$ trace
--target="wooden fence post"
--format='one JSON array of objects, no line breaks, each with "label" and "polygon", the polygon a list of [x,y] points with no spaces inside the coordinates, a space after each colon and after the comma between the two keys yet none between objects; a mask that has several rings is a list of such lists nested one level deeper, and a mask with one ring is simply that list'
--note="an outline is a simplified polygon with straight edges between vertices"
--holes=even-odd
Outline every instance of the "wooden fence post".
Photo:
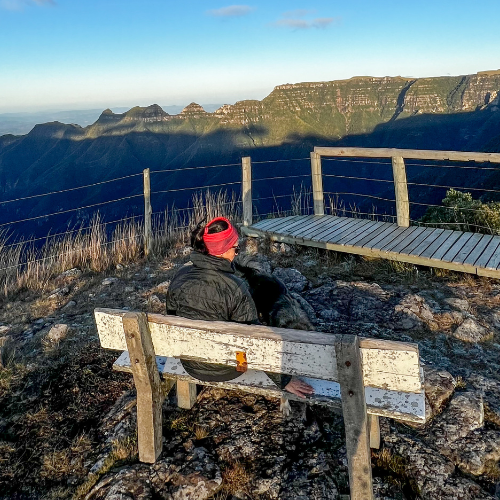
[{"label": "wooden fence post", "polygon": [[148,324],[147,316],[143,313],[126,313],[123,317],[124,332],[137,394],[137,423],[139,458],[140,462],[154,463],[162,451],[162,407],[163,399],[155,353]]},{"label": "wooden fence post", "polygon": [[406,172],[404,160],[402,157],[392,157],[392,162],[394,183],[396,200],[397,224],[401,227],[409,227],[410,223],[409,202]]},{"label": "wooden fence post", "polygon": [[311,161],[312,185],[313,189],[314,211],[314,215],[324,215],[324,195],[323,191],[322,174],[321,157],[318,153],[313,152],[312,151],[310,155]]},{"label": "wooden fence post", "polygon": [[341,335],[336,342],[335,347],[338,375],[338,381],[340,385],[342,405],[346,437],[346,445],[349,471],[350,495],[350,500],[373,500],[373,491],[371,461],[370,440],[365,398],[362,368],[358,337],[351,335]]},{"label": "wooden fence post", "polygon": [[145,256],[148,256],[151,251],[152,243],[152,222],[151,218],[152,214],[151,199],[150,172],[149,168],[143,170],[144,198],[144,203],[145,207],[144,212],[144,250]]},{"label": "wooden fence post", "polygon": [[252,194],[252,182],[251,157],[242,157],[242,191],[243,213],[243,225],[247,227],[252,225],[253,219]]}]

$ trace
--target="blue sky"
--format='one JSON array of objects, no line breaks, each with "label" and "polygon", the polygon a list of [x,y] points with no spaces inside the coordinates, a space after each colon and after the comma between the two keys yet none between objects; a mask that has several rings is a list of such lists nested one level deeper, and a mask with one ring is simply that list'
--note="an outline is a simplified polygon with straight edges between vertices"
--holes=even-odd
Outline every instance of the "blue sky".
[{"label": "blue sky", "polygon": [[361,75],[413,77],[466,74],[500,67],[500,31],[498,27],[500,4],[499,0],[471,0],[402,2],[390,0],[352,0],[345,2],[318,0],[257,1],[236,4],[212,0],[84,0],[0,0],[0,113],[44,109],[75,109],[158,104],[229,103],[248,98],[263,99],[277,84],[342,79]]}]

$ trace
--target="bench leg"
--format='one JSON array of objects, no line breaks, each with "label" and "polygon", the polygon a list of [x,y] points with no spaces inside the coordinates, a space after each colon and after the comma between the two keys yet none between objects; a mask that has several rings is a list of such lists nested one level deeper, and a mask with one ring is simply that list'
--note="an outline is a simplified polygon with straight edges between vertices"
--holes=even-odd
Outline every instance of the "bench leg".
[{"label": "bench leg", "polygon": [[177,380],[177,404],[179,408],[186,409],[191,409],[196,402],[197,398],[197,390],[196,383],[185,381]]},{"label": "bench leg", "polygon": [[379,416],[369,414],[370,440],[370,448],[379,450],[381,441],[380,432]]},{"label": "bench leg", "polygon": [[362,368],[358,337],[350,335],[341,335],[335,345],[338,379],[340,386],[346,438],[346,445],[349,471],[350,495],[351,500],[373,500],[373,493],[371,460],[370,441],[364,389]]},{"label": "bench leg", "polygon": [[139,457],[140,462],[154,463],[162,451],[162,409],[163,397],[154,349],[148,325],[147,316],[143,313],[126,313],[123,318],[124,331],[137,393],[137,422]]}]

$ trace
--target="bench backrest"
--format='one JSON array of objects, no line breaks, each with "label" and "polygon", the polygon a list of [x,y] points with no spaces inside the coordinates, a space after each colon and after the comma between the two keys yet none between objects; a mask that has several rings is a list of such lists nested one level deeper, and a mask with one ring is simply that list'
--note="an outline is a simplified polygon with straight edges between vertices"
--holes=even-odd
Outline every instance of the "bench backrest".
[{"label": "bench backrest", "polygon": [[[308,379],[318,379],[315,386],[321,386],[320,380],[339,382],[336,350],[342,335],[284,329],[257,325],[191,320],[180,317],[155,314],[148,314],[147,318],[155,355],[237,366],[239,353],[245,353],[249,369],[293,375]],[[425,398],[423,390],[423,373],[420,367],[417,344],[361,338],[359,342],[362,365],[362,376],[368,412],[377,415],[387,416],[398,419],[419,422],[425,422]],[[108,309],[95,309],[95,316],[102,348],[126,351],[127,347],[122,318],[128,311]],[[334,397],[330,384],[329,395]]]}]

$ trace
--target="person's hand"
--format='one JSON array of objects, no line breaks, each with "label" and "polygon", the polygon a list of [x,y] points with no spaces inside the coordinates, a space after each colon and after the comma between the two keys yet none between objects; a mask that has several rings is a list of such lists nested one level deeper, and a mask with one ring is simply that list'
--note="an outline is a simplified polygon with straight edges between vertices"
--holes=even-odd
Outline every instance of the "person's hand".
[{"label": "person's hand", "polygon": [[289,392],[298,396],[304,399],[309,395],[314,394],[314,389],[308,384],[297,378],[293,377],[290,382],[286,385],[284,389]]}]

